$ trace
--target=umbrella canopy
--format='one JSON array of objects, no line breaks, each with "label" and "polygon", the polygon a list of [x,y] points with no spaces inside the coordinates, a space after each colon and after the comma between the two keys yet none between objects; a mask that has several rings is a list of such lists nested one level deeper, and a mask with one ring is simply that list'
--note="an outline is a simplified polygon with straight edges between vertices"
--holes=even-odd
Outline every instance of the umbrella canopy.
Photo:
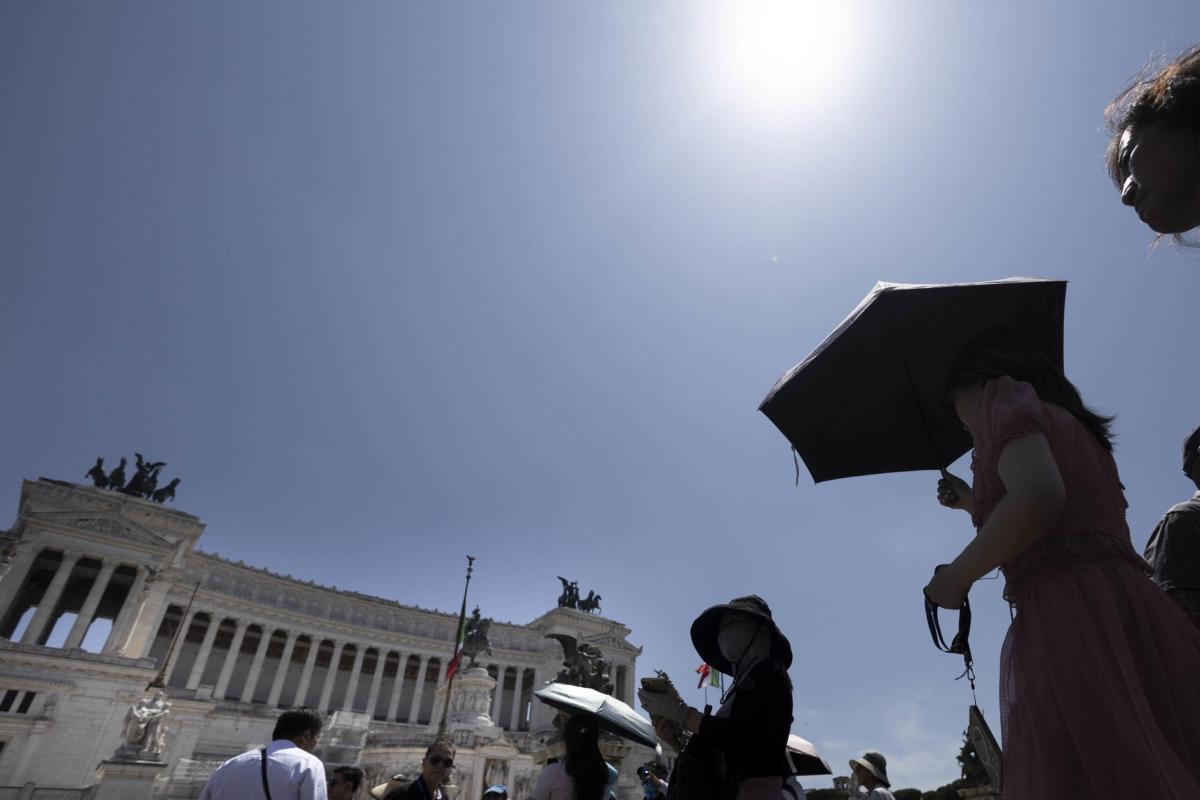
[{"label": "umbrella canopy", "polygon": [[811,743],[797,735],[788,735],[787,753],[795,775],[804,776],[832,774],[832,770],[827,762],[819,756]]},{"label": "umbrella canopy", "polygon": [[1066,281],[1012,278],[993,282],[917,285],[880,283],[814,351],[779,380],[759,408],[790,441],[816,482],[860,475],[945,468],[970,448],[971,440],[954,413],[943,401],[949,371],[965,346],[978,335],[1002,327],[1039,346],[1061,366]]},{"label": "umbrella canopy", "polygon": [[627,704],[609,695],[588,688],[553,682],[536,691],[534,695],[547,705],[568,713],[582,713],[594,716],[598,721],[599,727],[619,736],[652,748],[658,744],[651,722],[639,715]]}]

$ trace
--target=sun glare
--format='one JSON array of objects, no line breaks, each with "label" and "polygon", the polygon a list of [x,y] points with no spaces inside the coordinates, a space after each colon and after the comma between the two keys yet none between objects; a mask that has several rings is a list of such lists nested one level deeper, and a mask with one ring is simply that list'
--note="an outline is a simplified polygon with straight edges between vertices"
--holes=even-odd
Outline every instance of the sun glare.
[{"label": "sun glare", "polygon": [[708,40],[710,44],[712,89],[729,101],[759,113],[790,117],[834,94],[847,70],[854,27],[850,4],[833,0],[734,0],[715,5]]}]

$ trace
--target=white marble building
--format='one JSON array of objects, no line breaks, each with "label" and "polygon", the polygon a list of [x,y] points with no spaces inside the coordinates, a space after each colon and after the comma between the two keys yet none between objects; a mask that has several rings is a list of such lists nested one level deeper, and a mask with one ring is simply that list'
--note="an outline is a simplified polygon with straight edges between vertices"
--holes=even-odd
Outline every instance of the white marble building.
[{"label": "white marble building", "polygon": [[[161,670],[172,702],[168,746],[155,794],[164,798],[194,798],[215,764],[234,754],[266,742],[280,708],[306,704],[330,713],[321,753],[329,764],[356,763],[368,770],[369,778],[414,768],[439,722],[444,675],[457,624],[457,616],[297,580],[196,550],[204,525],[195,515],[89,486],[42,479],[23,483],[17,520],[0,541],[0,799],[87,796],[98,766],[118,749],[125,714]],[[455,776],[459,798],[478,797],[487,782],[506,781],[519,800],[526,796],[552,730],[552,714],[531,696],[534,689],[555,676],[563,656],[547,633],[567,633],[598,647],[613,664],[614,693],[632,704],[637,648],[628,642],[629,628],[611,620],[569,609],[554,609],[526,625],[494,622],[490,629],[493,654],[479,660],[491,677],[456,682],[456,706],[461,682],[476,695],[486,690],[492,727],[451,725],[460,744]],[[623,769],[622,795],[641,796],[630,769]],[[616,748],[614,757],[630,756],[629,748]]]}]

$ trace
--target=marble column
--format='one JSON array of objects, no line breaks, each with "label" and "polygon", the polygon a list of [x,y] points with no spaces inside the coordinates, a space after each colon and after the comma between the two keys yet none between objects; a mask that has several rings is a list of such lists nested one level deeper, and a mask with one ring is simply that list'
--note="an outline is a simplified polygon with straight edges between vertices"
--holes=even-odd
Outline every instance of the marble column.
[{"label": "marble column", "polygon": [[418,721],[421,702],[425,684],[425,675],[430,657],[429,655],[421,655],[419,662],[417,680],[414,691],[413,699],[408,721],[409,724],[414,724]]},{"label": "marble column", "polygon": [[232,675],[248,625],[246,621],[235,619],[236,629],[212,695],[213,699],[218,701],[223,699]]},{"label": "marble column", "polygon": [[93,618],[100,601],[118,564],[114,561],[107,559],[102,559],[102,566],[90,589],[82,607],[63,645],[64,649],[74,649],[80,647]]},{"label": "marble column", "polygon": [[355,646],[355,657],[350,676],[342,704],[342,710],[354,711],[354,703],[365,657],[366,648],[361,644]]},{"label": "marble column", "polygon": [[185,685],[187,689],[196,689],[199,685],[211,654],[213,645],[220,626],[221,619],[215,613],[210,613],[208,626],[197,656]]},{"label": "marble column", "polygon": [[404,683],[408,655],[398,651],[398,666],[396,675],[394,679],[392,691],[389,702],[386,718],[387,721],[396,721]]},{"label": "marble column", "polygon": [[493,722],[498,726],[503,726],[500,719],[505,677],[507,668],[504,665],[496,664],[497,674],[497,681],[494,693],[491,715]]},{"label": "marble column", "polygon": [[180,627],[172,638],[171,644],[172,648],[168,653],[168,658],[163,674],[169,686],[172,676],[185,645],[187,636],[199,610],[194,608],[184,616]]},{"label": "marble column", "polygon": [[306,706],[306,700],[318,651],[323,640],[315,636],[310,638],[310,644],[296,693],[292,701],[291,706]]},{"label": "marble column", "polygon": [[130,636],[123,646],[122,654],[128,657],[148,657],[153,647],[159,629],[170,605],[168,598],[173,582],[168,580],[151,576],[147,578],[146,585],[149,589],[143,588],[145,599],[131,626]]},{"label": "marble column", "polygon": [[39,601],[34,615],[20,640],[22,644],[40,644],[44,634],[49,635],[47,628],[57,607],[66,584],[80,555],[64,551],[62,560],[50,584]]},{"label": "marble column", "polygon": [[268,707],[276,708],[287,675],[289,671],[292,657],[297,637],[293,632],[287,631],[285,644],[276,673],[274,677],[267,701]]},{"label": "marble column", "polygon": [[102,651],[103,655],[113,655],[118,654],[123,650],[123,646],[128,639],[131,627],[139,612],[144,601],[144,588],[148,573],[146,569],[139,565],[136,569],[136,575],[114,623],[111,631]]},{"label": "marble column", "polygon": [[387,652],[381,648],[376,648],[376,655],[375,670],[373,675],[366,707],[365,711],[369,716],[374,720],[376,707],[380,691]]},{"label": "marble column", "polygon": [[9,567],[0,580],[0,623],[8,615],[20,589],[24,586],[30,570],[36,558],[43,551],[27,543],[17,544]]},{"label": "marble column", "polygon": [[510,723],[509,730],[516,733],[519,729],[519,724],[522,707],[522,696],[523,678],[525,670],[519,667],[515,669],[515,681],[513,697],[513,702],[510,715]]},{"label": "marble column", "polygon": [[337,675],[342,654],[344,649],[345,643],[335,641],[335,645],[329,667],[319,700],[317,710],[322,712],[329,710],[329,706]]},{"label": "marble column", "polygon": [[261,633],[259,643],[252,662],[249,673],[240,698],[242,703],[249,703],[253,701],[253,696],[262,671],[263,664],[273,631],[265,626],[260,626]]}]

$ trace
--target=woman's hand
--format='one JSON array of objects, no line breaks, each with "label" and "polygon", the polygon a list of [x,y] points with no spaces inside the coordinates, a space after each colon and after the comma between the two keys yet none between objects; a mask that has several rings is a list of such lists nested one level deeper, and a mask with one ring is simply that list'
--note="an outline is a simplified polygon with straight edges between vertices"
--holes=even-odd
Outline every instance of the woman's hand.
[{"label": "woman's hand", "polygon": [[933,577],[924,589],[925,596],[936,605],[942,608],[957,610],[962,607],[970,588],[970,582],[964,582],[954,565],[945,565],[936,569]]},{"label": "woman's hand", "polygon": [[939,503],[947,508],[958,509],[973,513],[972,493],[971,488],[965,481],[942,469],[937,486],[937,498]]},{"label": "woman's hand", "polygon": [[687,721],[690,708],[682,699],[677,691],[657,692],[649,691],[643,688],[638,690],[638,696],[643,706],[652,718],[657,716],[683,726]]},{"label": "woman's hand", "polygon": [[676,753],[681,753],[686,745],[686,740],[683,734],[683,729],[677,724],[661,717],[651,716],[651,723],[659,740]]}]

